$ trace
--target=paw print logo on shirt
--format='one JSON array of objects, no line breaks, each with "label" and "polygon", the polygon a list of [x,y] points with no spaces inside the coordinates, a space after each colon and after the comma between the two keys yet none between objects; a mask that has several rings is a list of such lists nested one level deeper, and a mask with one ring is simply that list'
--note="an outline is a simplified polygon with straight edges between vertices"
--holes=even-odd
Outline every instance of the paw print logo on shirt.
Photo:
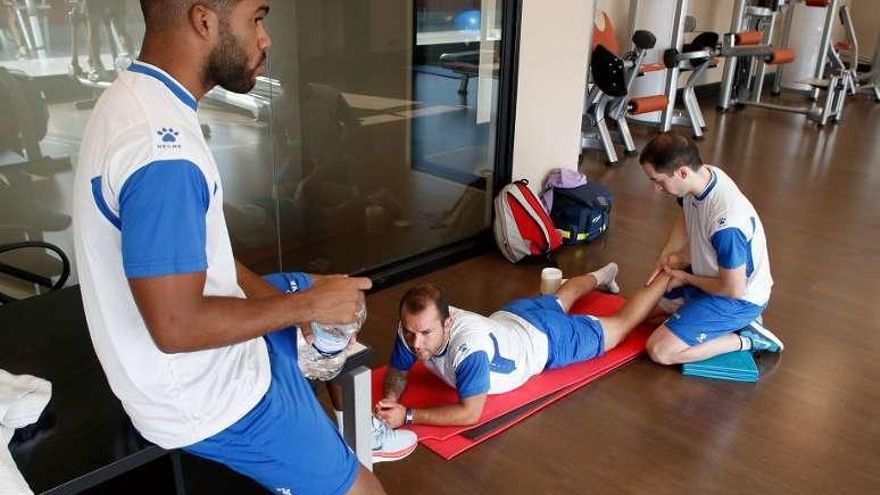
[{"label": "paw print logo on shirt", "polygon": [[726,223],[726,217],[721,217],[718,221],[719,226],[724,227]]},{"label": "paw print logo on shirt", "polygon": [[161,138],[164,143],[175,143],[179,134],[180,133],[172,128],[165,128],[163,127],[156,132]]}]

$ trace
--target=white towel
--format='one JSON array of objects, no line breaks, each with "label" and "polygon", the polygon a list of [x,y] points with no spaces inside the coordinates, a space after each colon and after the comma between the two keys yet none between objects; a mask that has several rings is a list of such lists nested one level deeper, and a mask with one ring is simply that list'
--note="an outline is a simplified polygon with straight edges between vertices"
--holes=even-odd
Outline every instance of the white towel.
[{"label": "white towel", "polygon": [[7,495],[32,495],[33,493],[20,473],[8,450],[8,445],[16,429],[36,422],[49,401],[51,397],[51,382],[29,375],[13,375],[0,368],[0,493]]}]

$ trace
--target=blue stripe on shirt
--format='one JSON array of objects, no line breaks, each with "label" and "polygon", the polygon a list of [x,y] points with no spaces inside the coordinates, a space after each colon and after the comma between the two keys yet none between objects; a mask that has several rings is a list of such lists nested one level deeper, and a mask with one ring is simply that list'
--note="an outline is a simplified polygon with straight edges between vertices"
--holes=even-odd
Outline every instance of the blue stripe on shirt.
[{"label": "blue stripe on shirt", "polygon": [[125,181],[119,195],[123,263],[126,275],[130,278],[149,277],[205,271],[207,267],[206,244],[206,216],[209,204],[208,186],[202,171],[193,163],[187,160],[165,160],[153,162],[139,169]]},{"label": "blue stripe on shirt", "polygon": [[476,351],[466,357],[455,369],[456,381],[456,386],[459,397],[462,399],[482,394],[488,393],[490,388],[490,364],[488,356],[485,351]]},{"label": "blue stripe on shirt", "polygon": [[500,353],[498,341],[494,334],[490,333],[489,335],[493,343],[494,351],[494,355],[490,363],[490,371],[502,374],[509,374],[516,370],[516,361],[503,357]]},{"label": "blue stripe on shirt", "polygon": [[103,195],[102,189],[101,176],[95,176],[91,181],[93,199],[98,209],[102,214],[117,230],[121,230],[121,223],[119,218],[112,211],[107,204]]},{"label": "blue stripe on shirt", "polygon": [[171,78],[152,67],[135,62],[129,66],[128,70],[132,72],[143,74],[154,78],[158,80],[164,85],[185,105],[196,111],[198,106],[197,102],[189,92],[184,89],[181,85]]},{"label": "blue stripe on shirt", "polygon": [[716,231],[711,238],[711,242],[716,252],[719,267],[725,269],[733,269],[746,264],[746,275],[750,276],[754,269],[750,243],[740,229],[731,227]]}]

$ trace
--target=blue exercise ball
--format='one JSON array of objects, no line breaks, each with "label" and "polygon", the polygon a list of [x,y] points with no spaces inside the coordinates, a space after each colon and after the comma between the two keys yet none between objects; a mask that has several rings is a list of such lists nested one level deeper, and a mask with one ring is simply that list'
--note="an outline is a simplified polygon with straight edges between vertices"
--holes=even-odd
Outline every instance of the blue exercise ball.
[{"label": "blue exercise ball", "polygon": [[480,31],[480,11],[475,9],[470,9],[468,10],[464,10],[455,15],[452,21],[452,25],[456,30],[475,31]]}]

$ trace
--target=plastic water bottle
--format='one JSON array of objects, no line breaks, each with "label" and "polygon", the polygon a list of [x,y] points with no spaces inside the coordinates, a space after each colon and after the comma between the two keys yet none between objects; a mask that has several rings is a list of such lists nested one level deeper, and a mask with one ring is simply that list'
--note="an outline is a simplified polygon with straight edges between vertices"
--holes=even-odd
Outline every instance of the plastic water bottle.
[{"label": "plastic water bottle", "polygon": [[349,324],[329,325],[312,322],[311,329],[315,340],[310,344],[303,338],[298,338],[298,364],[301,371],[306,378],[324,381],[330,380],[339,374],[347,358],[347,348],[353,334],[359,331],[366,318],[366,305],[361,304],[356,313],[354,322]]}]

